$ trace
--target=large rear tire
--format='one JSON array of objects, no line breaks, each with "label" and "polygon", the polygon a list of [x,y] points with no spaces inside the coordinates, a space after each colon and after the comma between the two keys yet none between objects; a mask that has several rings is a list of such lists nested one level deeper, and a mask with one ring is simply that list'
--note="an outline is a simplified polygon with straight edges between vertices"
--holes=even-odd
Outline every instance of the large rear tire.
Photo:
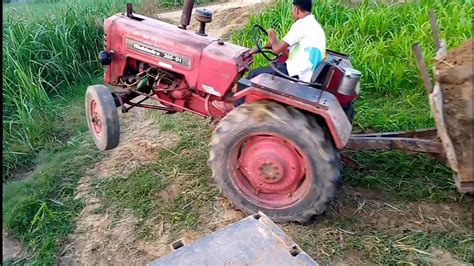
[{"label": "large rear tire", "polygon": [[120,134],[120,125],[116,106],[111,92],[105,85],[92,85],[87,88],[85,99],[85,104],[87,120],[90,132],[97,147],[101,150],[107,150],[115,148],[119,144]]},{"label": "large rear tire", "polygon": [[306,223],[311,222],[314,217],[324,212],[328,203],[333,199],[341,183],[339,154],[333,143],[317,123],[315,117],[307,116],[292,107],[285,107],[274,102],[256,102],[243,105],[233,110],[222,120],[214,131],[210,145],[210,156],[208,162],[212,171],[212,177],[222,194],[232,202],[233,206],[249,214],[262,211],[276,222],[295,222]]}]

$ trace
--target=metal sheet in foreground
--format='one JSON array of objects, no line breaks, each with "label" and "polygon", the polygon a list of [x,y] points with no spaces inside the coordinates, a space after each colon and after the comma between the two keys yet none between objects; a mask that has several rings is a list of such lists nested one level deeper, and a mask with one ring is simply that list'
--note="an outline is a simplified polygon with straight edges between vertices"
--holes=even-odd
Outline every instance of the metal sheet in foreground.
[{"label": "metal sheet in foreground", "polygon": [[315,261],[304,252],[300,247],[263,213],[259,212],[258,214],[254,214],[198,240],[189,246],[183,245],[179,241],[171,245],[175,250],[169,255],[156,260],[148,264],[153,266],[170,265],[282,265],[318,265]]}]

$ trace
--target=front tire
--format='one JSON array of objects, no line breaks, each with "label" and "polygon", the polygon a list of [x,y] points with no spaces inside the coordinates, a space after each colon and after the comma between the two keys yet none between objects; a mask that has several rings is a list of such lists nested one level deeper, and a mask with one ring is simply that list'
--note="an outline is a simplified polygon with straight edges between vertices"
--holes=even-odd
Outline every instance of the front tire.
[{"label": "front tire", "polygon": [[90,132],[97,147],[101,150],[107,150],[115,148],[119,144],[120,134],[120,125],[116,106],[111,92],[105,85],[92,85],[87,88],[85,99],[85,104],[87,120]]},{"label": "front tire", "polygon": [[249,214],[262,211],[276,222],[292,222],[309,223],[315,216],[324,212],[328,203],[333,199],[341,183],[339,154],[333,143],[317,123],[314,117],[307,116],[292,107],[286,107],[274,102],[257,102],[243,105],[233,110],[221,120],[214,132],[210,146],[209,164],[212,170],[212,179],[220,189],[222,194],[230,200],[235,207]]}]

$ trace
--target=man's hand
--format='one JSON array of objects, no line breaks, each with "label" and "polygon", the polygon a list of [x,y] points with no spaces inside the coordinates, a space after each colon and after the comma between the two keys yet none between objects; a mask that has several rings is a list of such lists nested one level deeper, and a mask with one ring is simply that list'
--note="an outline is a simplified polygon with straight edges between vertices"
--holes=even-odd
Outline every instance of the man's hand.
[{"label": "man's hand", "polygon": [[275,30],[270,28],[270,29],[267,30],[268,38],[269,38],[269,42],[266,46],[266,48],[268,48],[272,50],[274,54],[278,55],[285,52],[289,47],[287,43],[283,41],[280,43],[278,43],[276,34]]},{"label": "man's hand", "polygon": [[270,42],[266,42],[268,43],[266,44],[265,45],[263,48],[271,49],[272,45]]},{"label": "man's hand", "polygon": [[270,29],[267,30],[267,32],[269,40],[269,44],[272,45],[276,43],[277,43],[276,33],[275,30],[270,28]]}]

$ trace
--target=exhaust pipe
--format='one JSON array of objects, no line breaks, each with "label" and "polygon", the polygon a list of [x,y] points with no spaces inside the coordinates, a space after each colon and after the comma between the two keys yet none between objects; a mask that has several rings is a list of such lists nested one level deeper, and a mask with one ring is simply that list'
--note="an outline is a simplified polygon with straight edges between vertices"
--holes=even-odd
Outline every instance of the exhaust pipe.
[{"label": "exhaust pipe", "polygon": [[194,4],[194,0],[185,0],[181,17],[181,25],[178,27],[185,30],[190,24],[191,17]]},{"label": "exhaust pipe", "polygon": [[132,3],[127,3],[126,6],[126,16],[132,18],[133,18],[133,8]]}]

